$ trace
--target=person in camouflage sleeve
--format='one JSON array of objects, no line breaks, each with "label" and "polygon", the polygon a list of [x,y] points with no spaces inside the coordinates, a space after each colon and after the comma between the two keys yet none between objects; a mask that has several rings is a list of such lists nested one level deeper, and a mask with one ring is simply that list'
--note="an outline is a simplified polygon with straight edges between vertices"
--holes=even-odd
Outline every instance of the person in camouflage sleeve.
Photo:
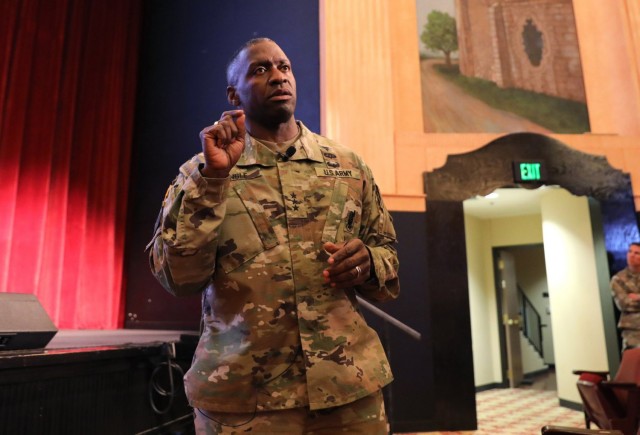
[{"label": "person in camouflage sleeve", "polygon": [[640,346],[640,242],[635,242],[630,244],[627,254],[627,267],[613,276],[611,280],[611,289],[614,300],[621,313],[619,320],[618,327],[620,328],[623,341],[623,350]]},{"label": "person in camouflage sleeve", "polygon": [[236,109],[223,112],[219,120],[199,133],[203,151],[181,166],[179,174],[166,193],[150,249],[151,271],[168,291],[179,296],[202,292],[202,329],[192,366],[184,378],[187,396],[195,411],[197,433],[335,433],[339,431],[372,434],[388,433],[381,390],[393,377],[377,334],[364,321],[355,293],[375,302],[396,298],[399,292],[395,229],[368,166],[353,151],[311,131],[294,118],[297,85],[288,59],[277,43],[262,37],[245,43],[227,66],[228,100]]}]

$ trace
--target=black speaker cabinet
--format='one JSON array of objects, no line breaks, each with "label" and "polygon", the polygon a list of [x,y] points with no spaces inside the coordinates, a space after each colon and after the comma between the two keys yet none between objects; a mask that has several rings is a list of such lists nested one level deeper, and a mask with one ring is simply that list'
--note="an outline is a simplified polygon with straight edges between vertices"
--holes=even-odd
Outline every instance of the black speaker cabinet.
[{"label": "black speaker cabinet", "polygon": [[44,348],[58,331],[46,312],[43,308],[35,295],[15,293],[0,293],[0,351]]}]

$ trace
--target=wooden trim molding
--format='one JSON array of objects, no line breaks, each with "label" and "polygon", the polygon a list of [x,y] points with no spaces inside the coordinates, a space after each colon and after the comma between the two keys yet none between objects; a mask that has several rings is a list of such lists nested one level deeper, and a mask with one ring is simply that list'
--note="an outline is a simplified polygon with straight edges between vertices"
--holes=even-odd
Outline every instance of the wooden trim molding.
[{"label": "wooden trim molding", "polygon": [[[422,117],[422,103],[415,0],[320,0],[321,102],[321,122],[323,134],[356,150],[372,169],[382,193],[392,210],[420,210],[424,190],[422,174],[445,163],[448,155],[477,149],[503,134],[489,133],[462,134],[458,133],[424,133]],[[636,209],[640,211],[640,167],[634,164],[640,156],[640,5],[636,0],[619,0],[603,6],[601,0],[573,1],[592,133],[581,135],[551,135],[577,150],[605,155],[614,167],[630,173],[635,197]]]}]

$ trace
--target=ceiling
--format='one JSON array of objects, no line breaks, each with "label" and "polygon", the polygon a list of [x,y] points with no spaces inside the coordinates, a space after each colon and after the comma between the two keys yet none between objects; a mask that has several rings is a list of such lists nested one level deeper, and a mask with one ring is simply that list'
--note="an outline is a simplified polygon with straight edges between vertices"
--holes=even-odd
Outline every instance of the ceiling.
[{"label": "ceiling", "polygon": [[464,201],[463,204],[465,214],[484,219],[540,214],[540,204],[542,196],[552,188],[560,188],[557,186],[543,186],[536,189],[512,188],[500,188],[486,196],[478,196]]}]

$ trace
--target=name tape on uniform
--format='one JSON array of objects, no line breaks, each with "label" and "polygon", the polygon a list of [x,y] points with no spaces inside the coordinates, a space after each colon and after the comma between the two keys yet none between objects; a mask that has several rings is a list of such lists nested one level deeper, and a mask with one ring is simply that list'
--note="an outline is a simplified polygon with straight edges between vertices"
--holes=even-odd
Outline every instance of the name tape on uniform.
[{"label": "name tape on uniform", "polygon": [[316,175],[322,177],[352,178],[356,179],[360,179],[360,171],[356,169],[342,169],[320,168],[316,168]]},{"label": "name tape on uniform", "polygon": [[231,175],[231,179],[232,181],[253,179],[257,178],[261,176],[260,170],[258,169],[255,170],[251,172],[240,172],[232,173]]}]

